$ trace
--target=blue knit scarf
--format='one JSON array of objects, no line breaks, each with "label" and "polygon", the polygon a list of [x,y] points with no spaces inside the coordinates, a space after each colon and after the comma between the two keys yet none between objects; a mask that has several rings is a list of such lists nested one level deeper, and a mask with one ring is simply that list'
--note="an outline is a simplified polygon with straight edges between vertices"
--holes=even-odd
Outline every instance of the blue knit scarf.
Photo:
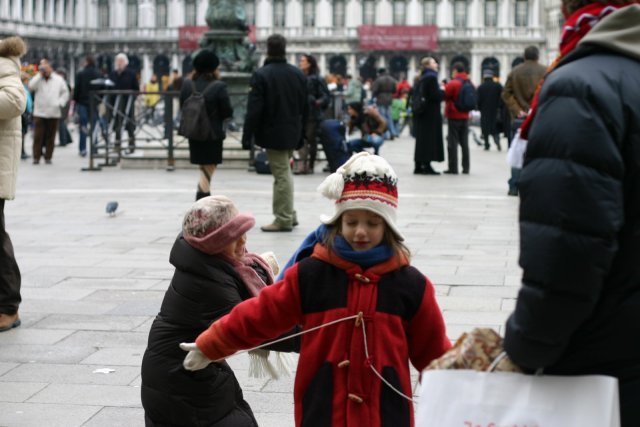
[{"label": "blue knit scarf", "polygon": [[335,251],[341,258],[354,263],[365,269],[388,260],[394,254],[392,249],[388,244],[383,243],[371,249],[364,251],[355,251],[345,239],[341,236],[336,236],[334,243],[334,247]]}]

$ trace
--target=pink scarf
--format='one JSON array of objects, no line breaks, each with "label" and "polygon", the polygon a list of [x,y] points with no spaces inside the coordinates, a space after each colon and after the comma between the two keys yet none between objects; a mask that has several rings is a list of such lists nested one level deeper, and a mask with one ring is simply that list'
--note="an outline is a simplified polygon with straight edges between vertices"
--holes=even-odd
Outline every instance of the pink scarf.
[{"label": "pink scarf", "polygon": [[[271,268],[264,259],[257,254],[248,252],[246,252],[243,259],[240,260],[219,254],[218,257],[233,266],[235,271],[240,277],[249,292],[253,296],[258,296],[259,292],[265,287],[273,283],[274,281],[273,273]],[[252,266],[255,264],[262,267],[267,275],[267,282],[265,283]]]}]

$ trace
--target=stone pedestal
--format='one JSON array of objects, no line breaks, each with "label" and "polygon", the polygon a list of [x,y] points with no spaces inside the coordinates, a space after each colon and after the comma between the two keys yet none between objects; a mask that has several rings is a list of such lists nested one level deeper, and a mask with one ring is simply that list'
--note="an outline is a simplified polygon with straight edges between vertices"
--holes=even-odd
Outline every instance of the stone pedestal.
[{"label": "stone pedestal", "polygon": [[231,104],[233,108],[234,112],[233,116],[234,122],[240,129],[244,123],[247,104],[247,96],[250,88],[249,83],[252,74],[249,72],[225,71],[221,71],[221,80],[227,84],[227,88],[230,98]]}]

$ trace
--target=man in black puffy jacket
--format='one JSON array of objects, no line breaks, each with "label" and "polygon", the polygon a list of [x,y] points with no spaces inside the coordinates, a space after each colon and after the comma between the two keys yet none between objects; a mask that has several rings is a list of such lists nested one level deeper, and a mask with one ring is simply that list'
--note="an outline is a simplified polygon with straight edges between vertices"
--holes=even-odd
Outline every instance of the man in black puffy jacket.
[{"label": "man in black puffy jacket", "polygon": [[273,196],[273,212],[275,219],[271,224],[261,227],[262,231],[271,232],[291,231],[297,223],[293,197],[293,178],[289,163],[294,150],[302,147],[305,124],[307,120],[309,107],[307,95],[307,79],[300,70],[286,62],[286,39],[277,33],[267,38],[267,58],[264,65],[253,74],[250,83],[251,88],[248,98],[243,134],[243,147],[249,148],[254,137],[256,145],[266,149],[269,164],[274,177]]},{"label": "man in black puffy jacket", "polygon": [[[546,373],[568,375],[601,374],[619,378],[622,427],[640,427],[640,42],[640,4],[591,3],[581,0],[564,0],[563,4],[568,13],[561,60],[544,81],[528,135],[528,146],[520,183],[520,217],[522,284],[515,310],[506,324],[505,349],[515,363],[527,369],[544,368]],[[586,14],[591,19],[578,19]]]}]

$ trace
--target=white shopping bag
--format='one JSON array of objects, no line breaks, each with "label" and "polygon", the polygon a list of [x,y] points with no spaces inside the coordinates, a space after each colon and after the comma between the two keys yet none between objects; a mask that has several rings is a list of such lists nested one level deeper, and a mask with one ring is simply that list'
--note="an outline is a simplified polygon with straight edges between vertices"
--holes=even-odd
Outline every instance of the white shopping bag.
[{"label": "white shopping bag", "polygon": [[421,390],[415,427],[620,427],[618,383],[616,378],[604,376],[538,376],[501,372],[483,372],[468,370],[432,370],[423,372]]},{"label": "white shopping bag", "polygon": [[513,168],[522,169],[527,146],[528,140],[524,139],[520,137],[520,129],[518,129],[512,141],[507,154],[507,162],[509,166]]}]

